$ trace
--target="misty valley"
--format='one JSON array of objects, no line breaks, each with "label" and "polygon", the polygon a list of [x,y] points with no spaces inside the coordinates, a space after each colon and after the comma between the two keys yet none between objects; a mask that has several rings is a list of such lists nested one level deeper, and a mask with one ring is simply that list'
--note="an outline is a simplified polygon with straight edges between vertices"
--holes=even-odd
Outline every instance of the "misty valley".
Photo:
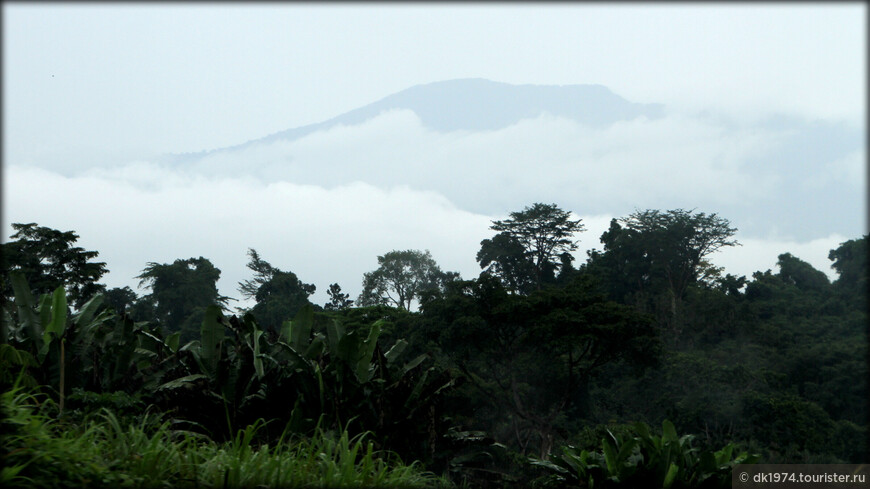
[{"label": "misty valley", "polygon": [[718,214],[682,209],[643,209],[613,220],[600,238],[601,247],[576,257],[578,235],[586,230],[582,219],[555,204],[534,203],[493,222],[475,257],[482,271],[474,278],[441,268],[429,250],[384,250],[377,267],[361,277],[362,293],[354,298],[331,283],[326,304],[311,303],[316,287],[290,270],[282,270],[253,248],[248,251],[250,278],[238,284],[238,298],[223,296],[218,291],[219,265],[202,256],[142,264],[138,291],[101,284],[110,264],[98,261],[99,252],[78,246],[79,234],[28,223],[13,223],[14,233],[2,245],[2,325],[0,351],[0,484],[4,487],[237,487],[428,487],[433,488],[730,487],[733,466],[751,463],[862,463],[868,461],[867,234],[843,242],[829,253],[836,280],[789,252],[780,253],[775,269],[738,277],[709,261],[721,249],[738,246],[735,224]]}]

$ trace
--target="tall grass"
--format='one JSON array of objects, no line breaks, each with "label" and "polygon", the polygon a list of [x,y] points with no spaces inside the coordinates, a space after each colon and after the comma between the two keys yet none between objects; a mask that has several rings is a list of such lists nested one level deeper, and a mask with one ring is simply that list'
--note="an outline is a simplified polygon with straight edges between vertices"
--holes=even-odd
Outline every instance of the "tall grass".
[{"label": "tall grass", "polygon": [[171,423],[153,415],[145,415],[136,423],[123,423],[108,409],[81,425],[67,425],[52,419],[57,407],[37,395],[29,394],[17,387],[1,395],[3,419],[0,423],[0,485],[7,488],[82,487],[160,488],[165,487],[228,488],[255,488],[414,487],[445,487],[448,482],[426,471],[416,462],[406,466],[396,455],[376,450],[365,434],[350,437],[346,431],[336,434],[320,430],[311,438],[282,437],[273,447],[253,443],[255,435],[265,424],[262,420],[239,431],[233,440],[219,445],[201,434],[172,429]]}]

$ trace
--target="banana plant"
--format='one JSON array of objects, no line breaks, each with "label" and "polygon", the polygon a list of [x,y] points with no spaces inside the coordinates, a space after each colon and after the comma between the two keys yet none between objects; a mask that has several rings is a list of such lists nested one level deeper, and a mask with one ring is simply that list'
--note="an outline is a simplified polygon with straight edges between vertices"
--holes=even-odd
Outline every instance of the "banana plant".
[{"label": "banana plant", "polygon": [[36,352],[41,346],[42,333],[44,329],[40,320],[41,315],[37,308],[29,287],[23,274],[19,271],[13,271],[9,273],[14,295],[14,310],[18,318],[17,322],[4,322],[4,336],[11,340],[17,340],[21,345],[29,344],[30,349]]},{"label": "banana plant", "polygon": [[135,323],[127,316],[118,316],[110,309],[102,307],[104,299],[102,295],[96,295],[83,305],[81,309],[71,317],[70,330],[73,334],[71,339],[74,355],[74,365],[77,374],[87,389],[103,392],[112,392],[122,390],[130,392],[144,382],[147,370],[155,360],[156,354],[148,348],[152,334],[146,328],[144,323]]},{"label": "banana plant", "polygon": [[609,429],[606,432],[608,436],[602,439],[602,448],[607,476],[608,479],[617,483],[628,480],[637,470],[638,462],[642,460],[640,453],[638,440],[635,438],[630,438],[619,440]]},{"label": "banana plant", "polygon": [[662,487],[666,489],[671,487],[678,480],[687,480],[691,469],[696,463],[698,449],[691,447],[694,435],[685,435],[679,438],[673,423],[665,419],[662,424],[662,437],[650,434],[649,427],[642,423],[637,423],[633,426],[638,434],[638,441],[644,449],[645,457],[645,466],[647,470],[652,472],[655,481],[660,481]]},{"label": "banana plant", "polygon": [[689,480],[691,485],[710,487],[716,487],[722,489],[730,487],[732,470],[738,464],[754,464],[760,460],[760,455],[741,452],[734,455],[734,444],[730,443],[720,450],[713,452],[706,450],[701,452],[696,469]]},{"label": "banana plant", "polygon": [[553,455],[550,461],[531,459],[532,465],[542,467],[558,480],[569,484],[589,487],[640,486],[662,488],[712,487],[723,488],[730,487],[732,468],[738,464],[756,463],[760,456],[744,452],[734,455],[734,446],[730,443],[718,451],[700,450],[692,447],[693,435],[678,436],[672,422],[664,420],[661,436],[653,435],[646,424],[636,422],[633,426],[634,433],[620,438],[607,431],[607,436],[602,439],[600,451],[579,450],[570,446],[563,447],[561,454]]},{"label": "banana plant", "polygon": [[[66,341],[67,319],[67,308],[66,295],[62,286],[55,289],[52,294],[43,294],[37,307],[25,278],[21,272],[13,271],[10,276],[19,323],[17,327],[8,327],[9,331],[4,331],[4,336],[11,339],[17,339],[24,350],[35,354],[37,364],[44,370],[49,365],[56,365],[57,385],[59,396],[59,411],[62,415],[65,398]],[[54,374],[46,376],[54,380]],[[51,357],[47,363],[46,358],[50,353]]]},{"label": "banana plant", "polygon": [[225,317],[216,306],[205,311],[200,338],[178,349],[177,357],[184,368],[158,386],[158,393],[174,399],[169,405],[197,405],[198,413],[208,411],[212,430],[219,427],[219,418],[224,417],[229,426],[261,417],[283,420],[291,432],[308,433],[319,424],[341,430],[349,425],[362,431],[371,430],[378,433],[383,443],[408,443],[409,430],[426,430],[434,413],[432,408],[444,390],[453,385],[453,380],[446,372],[424,364],[428,356],[422,355],[406,362],[402,356],[408,342],[399,339],[384,353],[378,343],[383,326],[382,322],[351,328],[338,319],[316,316],[311,306],[302,308],[294,318],[283,323],[276,336],[264,332],[251,315]]},{"label": "banana plant", "polygon": [[155,389],[160,393],[174,399],[186,398],[191,395],[198,396],[189,402],[199,404],[198,409],[208,411],[217,419],[216,412],[223,412],[229,434],[233,432],[233,426],[238,424],[239,417],[244,415],[249,404],[263,399],[267,381],[266,377],[276,362],[265,353],[266,347],[264,333],[249,314],[240,318],[224,316],[219,306],[213,305],[205,308],[198,341],[194,340],[179,348],[177,336],[170,336],[163,343],[182,367],[171,380],[164,382]]},{"label": "banana plant", "polygon": [[21,385],[30,388],[38,385],[36,379],[28,372],[29,368],[38,366],[36,359],[32,354],[24,350],[21,350],[8,343],[0,343],[0,392],[11,387],[17,382]]},{"label": "banana plant", "polygon": [[427,364],[428,354],[423,354],[406,361],[402,355],[409,343],[400,338],[383,350],[378,340],[386,324],[382,321],[376,321],[367,326],[349,328],[337,318],[329,318],[318,327],[312,308],[301,309],[294,320],[283,323],[279,339],[270,356],[286,366],[283,370],[284,376],[276,385],[286,386],[298,395],[292,402],[291,420],[296,427],[313,426],[322,414],[327,413],[326,423],[336,427],[344,426],[351,418],[360,429],[373,431],[384,445],[396,448],[396,444],[411,443],[413,433],[428,439],[435,405],[445,391],[453,386],[455,381],[447,372]]},{"label": "banana plant", "polygon": [[596,479],[600,479],[602,466],[606,463],[602,454],[585,450],[578,451],[575,447],[568,445],[561,448],[562,453],[552,455],[549,460],[530,458],[531,465],[541,467],[547,470],[559,480],[575,485],[584,485],[588,487],[593,487]]},{"label": "banana plant", "polygon": [[9,278],[15,295],[14,306],[4,311],[4,334],[10,344],[34,357],[36,365],[34,369],[43,383],[57,386],[62,406],[66,391],[76,387],[99,392],[108,392],[120,390],[130,391],[136,389],[146,376],[146,372],[159,358],[154,343],[165,343],[147,330],[145,323],[134,323],[129,317],[119,317],[111,309],[103,307],[104,298],[101,293],[95,295],[72,314],[68,313],[65,290],[60,286],[51,294],[45,294],[36,303],[23,274],[12,271]]}]

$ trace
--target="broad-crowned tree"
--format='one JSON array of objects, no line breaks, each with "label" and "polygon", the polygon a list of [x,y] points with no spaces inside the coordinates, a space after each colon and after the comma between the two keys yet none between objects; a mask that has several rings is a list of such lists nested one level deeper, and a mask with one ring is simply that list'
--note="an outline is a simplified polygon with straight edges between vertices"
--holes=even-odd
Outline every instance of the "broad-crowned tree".
[{"label": "broad-crowned tree", "polygon": [[643,305],[666,293],[671,325],[678,334],[679,326],[677,310],[688,286],[697,282],[710,272],[717,272],[704,258],[724,247],[740,245],[733,237],[737,228],[732,228],[729,221],[714,214],[697,213],[680,209],[666,211],[652,210],[638,211],[625,218],[611,220],[610,228],[600,237],[604,247],[603,252],[595,250],[590,251],[586,269],[597,276],[615,299]]},{"label": "broad-crowned tree", "polygon": [[357,302],[361,306],[386,305],[410,310],[414,301],[419,301],[424,293],[435,290],[443,289],[445,284],[458,278],[458,272],[443,272],[432,257],[428,250],[422,252],[418,250],[405,250],[403,251],[392,251],[378,257],[379,268],[364,275],[363,290]]},{"label": "broad-crowned tree", "polygon": [[841,243],[839,247],[830,251],[828,258],[833,262],[831,266],[838,272],[839,278],[834,282],[835,288],[857,295],[866,305],[866,298],[868,283],[868,234],[862,237]]},{"label": "broad-crowned tree", "polygon": [[250,258],[247,267],[255,273],[253,278],[239,283],[239,290],[243,298],[250,299],[255,297],[259,288],[264,284],[269,281],[276,272],[281,271],[274,267],[268,262],[262,259],[257,251],[253,248],[249,248],[247,253]]},{"label": "broad-crowned tree", "polygon": [[104,302],[106,307],[111,309],[120,315],[131,309],[136,303],[138,298],[136,294],[129,286],[121,288],[116,287],[108,290],[104,293]]},{"label": "broad-crowned tree", "polygon": [[270,279],[259,287],[255,296],[257,304],[250,310],[260,325],[265,329],[277,332],[284,321],[293,319],[304,306],[311,304],[308,298],[317,288],[312,284],[303,283],[293,272],[288,272],[277,270]]},{"label": "broad-crowned tree", "polygon": [[105,291],[105,285],[97,283],[108,270],[105,263],[92,261],[100,254],[95,251],[87,251],[80,247],[74,246],[79,237],[74,231],[64,232],[32,223],[24,224],[13,222],[12,226],[16,232],[7,243],[2,244],[3,275],[2,284],[4,298],[10,301],[13,295],[11,284],[7,279],[9,271],[18,270],[24,274],[34,296],[51,293],[59,286],[64,286],[72,306],[79,308],[96,293]]},{"label": "broad-crowned tree", "polygon": [[530,442],[540,441],[540,456],[546,457],[553,444],[559,422],[567,413],[594,372],[603,365],[620,359],[639,365],[648,365],[656,362],[658,342],[649,316],[639,313],[631,307],[608,301],[602,294],[595,292],[588,278],[580,276],[564,287],[548,287],[525,296],[509,293],[495,277],[483,275],[476,280],[451,284],[446,293],[422,305],[422,334],[436,343],[449,359],[479,390],[493,411],[506,413],[507,419],[491,420],[494,424],[483,428],[500,431],[504,443],[513,438],[521,450],[531,449]]},{"label": "broad-crowned tree", "polygon": [[349,299],[349,294],[342,293],[341,287],[336,283],[332,283],[327,292],[330,299],[328,303],[325,304],[324,309],[332,311],[343,310],[351,307],[354,301]]},{"label": "broad-crowned tree", "polygon": [[276,331],[284,321],[292,319],[304,305],[312,304],[307,298],[316,291],[315,285],[303,283],[293,272],[281,270],[260,257],[259,253],[251,247],[248,251],[249,260],[247,267],[254,272],[254,277],[239,283],[239,290],[243,297],[256,300],[256,303],[250,311],[264,329]]},{"label": "broad-crowned tree", "polygon": [[135,278],[140,278],[140,287],[144,286],[151,289],[151,293],[144,297],[142,303],[152,303],[154,317],[167,332],[182,331],[182,342],[195,338],[205,308],[216,303],[225,307],[229,298],[218,294],[217,284],[221,271],[205,258],[178,259],[171,264],[161,264],[150,261],[141,274]]},{"label": "broad-crowned tree", "polygon": [[499,233],[492,238],[483,240],[476,258],[484,271],[498,277],[512,292],[525,293],[540,288],[544,283],[553,281],[564,262],[561,256],[577,249],[577,243],[574,239],[575,234],[585,229],[581,219],[572,220],[570,212],[562,210],[555,204],[536,203],[531,206],[510,214],[510,219],[493,221],[491,229]]},{"label": "broad-crowned tree", "polygon": [[822,292],[830,287],[830,282],[824,272],[816,269],[808,263],[788,253],[783,253],[778,256],[778,265],[780,269],[779,276],[784,282],[797,286],[800,290]]}]

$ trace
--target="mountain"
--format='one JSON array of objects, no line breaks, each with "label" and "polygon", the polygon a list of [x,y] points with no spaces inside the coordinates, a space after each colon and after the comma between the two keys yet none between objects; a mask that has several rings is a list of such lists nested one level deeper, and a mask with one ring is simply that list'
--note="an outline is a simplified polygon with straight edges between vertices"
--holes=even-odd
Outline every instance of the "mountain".
[{"label": "mountain", "polygon": [[603,127],[619,121],[630,120],[643,116],[652,119],[663,117],[663,105],[632,103],[615,94],[602,85],[515,85],[476,78],[450,80],[415,86],[388,96],[380,100],[325,121],[282,131],[238,145],[199,153],[189,153],[174,156],[184,159],[200,157],[217,152],[242,149],[251,146],[279,141],[291,141],[312,133],[339,125],[350,126],[360,124],[390,110],[403,109],[413,111],[427,128],[440,132],[465,131],[486,131],[502,129],[524,119],[535,118],[544,113],[569,119],[595,127]]},{"label": "mountain", "polygon": [[[438,194],[460,209],[492,216],[536,202],[554,202],[580,213],[625,215],[637,208],[696,208],[726,216],[756,236],[777,235],[806,240],[820,232],[850,236],[865,225],[864,207],[853,204],[864,200],[865,130],[835,121],[809,121],[779,113],[751,122],[741,122],[714,112],[665,114],[664,105],[629,102],[602,85],[515,85],[479,79],[459,79],[414,86],[325,121],[282,131],[241,144],[205,152],[169,156],[161,161],[189,173],[232,178],[242,177],[330,189],[361,182],[385,190],[403,187]],[[417,121],[402,113],[382,119],[369,132],[361,127],[383,113],[397,110],[414,112]],[[544,113],[576,123],[567,125],[558,120],[531,121]],[[296,142],[313,132],[322,136]]]}]

